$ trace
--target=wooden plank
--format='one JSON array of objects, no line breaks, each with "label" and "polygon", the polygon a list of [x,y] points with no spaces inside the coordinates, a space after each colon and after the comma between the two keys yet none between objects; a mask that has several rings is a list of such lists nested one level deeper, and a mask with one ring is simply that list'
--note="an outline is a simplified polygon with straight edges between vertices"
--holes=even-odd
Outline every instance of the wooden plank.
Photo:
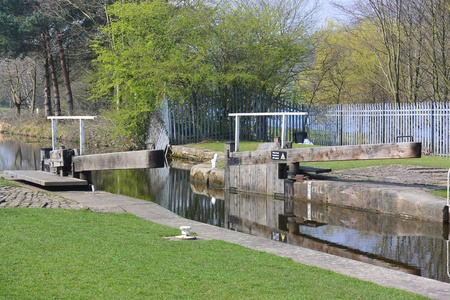
[{"label": "wooden plank", "polygon": [[101,170],[135,169],[159,168],[164,167],[164,150],[143,150],[141,151],[134,151],[110,153],[88,155],[74,156],[72,160],[75,172],[79,172]]},{"label": "wooden plank", "polygon": [[7,170],[3,172],[15,179],[22,180],[34,183],[43,186],[80,186],[88,184],[86,180],[79,179],[70,177],[62,177],[52,173],[43,171],[18,170]]},{"label": "wooden plank", "polygon": [[299,166],[299,170],[300,174],[305,174],[312,173],[317,174],[324,173],[328,173],[332,171],[332,169],[326,168],[319,168],[307,166]]},{"label": "wooden plank", "polygon": [[361,160],[384,159],[417,158],[421,158],[421,143],[394,143],[390,144],[375,144],[347,146],[315,147],[308,148],[282,149],[281,151],[286,152],[286,160],[272,160],[270,150],[251,151],[243,152],[231,152],[232,157],[238,158],[241,165],[251,164],[278,163],[310,162],[329,161]]}]

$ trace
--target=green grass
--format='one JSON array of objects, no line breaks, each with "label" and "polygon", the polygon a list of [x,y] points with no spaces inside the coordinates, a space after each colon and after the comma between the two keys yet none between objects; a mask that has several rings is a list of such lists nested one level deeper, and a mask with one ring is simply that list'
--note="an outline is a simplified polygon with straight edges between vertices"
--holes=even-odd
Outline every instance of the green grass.
[{"label": "green grass", "polygon": [[308,163],[308,165],[313,166],[326,168],[330,168],[335,171],[344,169],[359,168],[371,166],[388,165],[398,164],[405,165],[413,165],[431,167],[438,167],[450,169],[450,157],[424,156],[420,158],[404,159],[393,159],[371,160],[338,161]]},{"label": "green grass", "polygon": [[5,179],[4,177],[0,177],[0,186],[19,186],[18,184],[14,183],[11,182]]},{"label": "green grass", "polygon": [[[222,152],[224,151],[225,143],[223,142],[202,142],[204,143],[193,144],[189,144],[186,146],[194,147],[211,150],[211,151]],[[253,151],[257,150],[259,144],[263,143],[261,142],[240,142],[239,145],[239,151]],[[293,144],[294,149],[295,148],[299,148],[320,147],[313,145]]]},{"label": "green grass", "polygon": [[447,197],[447,189],[439,189],[441,190],[430,191],[431,194],[442,197],[446,199]]},{"label": "green grass", "polygon": [[20,208],[8,209],[0,209],[0,299],[225,299],[384,299],[422,299],[417,295],[365,282],[328,271],[295,263],[290,260],[221,241],[170,241],[162,238],[179,234],[179,230],[152,223],[128,214],[118,215],[69,210]]}]

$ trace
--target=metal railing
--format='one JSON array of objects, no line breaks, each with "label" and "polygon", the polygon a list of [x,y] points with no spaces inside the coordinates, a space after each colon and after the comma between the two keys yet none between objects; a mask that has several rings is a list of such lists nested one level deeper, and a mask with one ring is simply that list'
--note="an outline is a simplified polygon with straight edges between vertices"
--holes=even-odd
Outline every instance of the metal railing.
[{"label": "metal railing", "polygon": [[80,122],[80,153],[81,155],[85,153],[85,141],[84,124],[84,120],[90,120],[95,119],[98,117],[96,116],[51,116],[46,119],[50,119],[52,124],[52,146],[53,150],[57,150],[57,120],[79,120]]},{"label": "metal railing", "polygon": [[239,151],[240,124],[240,117],[244,117],[273,116],[282,116],[281,135],[281,148],[283,148],[285,144],[286,136],[286,116],[304,116],[309,113],[303,112],[261,112],[259,113],[231,113],[227,115],[231,117],[235,117],[235,151]]}]

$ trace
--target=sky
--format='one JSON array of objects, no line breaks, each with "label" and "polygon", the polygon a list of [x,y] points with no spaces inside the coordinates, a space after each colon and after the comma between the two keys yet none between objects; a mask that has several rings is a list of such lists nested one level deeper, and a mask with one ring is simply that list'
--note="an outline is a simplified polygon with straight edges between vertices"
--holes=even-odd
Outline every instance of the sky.
[{"label": "sky", "polygon": [[342,5],[350,5],[352,4],[354,0],[322,0],[322,7],[321,12],[319,16],[320,20],[320,23],[325,23],[326,18],[334,18],[340,21],[344,19],[345,21],[345,16],[336,8],[331,5],[332,2],[341,4]]}]

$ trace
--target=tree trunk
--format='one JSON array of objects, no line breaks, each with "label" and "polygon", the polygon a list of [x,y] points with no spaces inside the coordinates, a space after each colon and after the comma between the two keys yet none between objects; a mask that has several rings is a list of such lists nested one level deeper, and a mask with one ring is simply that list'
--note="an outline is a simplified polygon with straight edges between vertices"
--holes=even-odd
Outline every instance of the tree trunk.
[{"label": "tree trunk", "polygon": [[66,95],[68,107],[68,114],[70,117],[73,113],[73,100],[71,86],[69,77],[69,73],[67,69],[66,61],[61,36],[59,30],[55,30],[57,31],[55,32],[58,45],[60,60],[61,67],[64,80],[64,83],[66,91]]},{"label": "tree trunk", "polygon": [[15,74],[12,74],[9,68],[8,67],[9,82],[11,94],[12,99],[15,106],[17,115],[21,115],[21,106],[20,85],[20,81],[19,77],[17,63],[15,66]]},{"label": "tree trunk", "polygon": [[48,30],[47,29],[44,33],[44,37],[45,41],[48,60],[49,67],[51,75],[53,87],[54,100],[55,108],[55,113],[56,117],[61,115],[60,100],[59,90],[56,71],[54,62],[53,57],[51,51],[50,38]]},{"label": "tree trunk", "polygon": [[21,115],[21,104],[19,103],[15,103],[16,111],[17,115]]},{"label": "tree trunk", "polygon": [[31,109],[31,113],[33,114],[35,113],[36,105],[36,101],[37,83],[37,61],[35,57],[31,72],[32,88]]},{"label": "tree trunk", "polygon": [[45,73],[44,77],[45,77],[44,97],[44,101],[45,115],[46,117],[51,116],[52,116],[52,108],[50,90],[50,75],[49,68],[48,57],[45,52],[44,59],[44,69]]}]

